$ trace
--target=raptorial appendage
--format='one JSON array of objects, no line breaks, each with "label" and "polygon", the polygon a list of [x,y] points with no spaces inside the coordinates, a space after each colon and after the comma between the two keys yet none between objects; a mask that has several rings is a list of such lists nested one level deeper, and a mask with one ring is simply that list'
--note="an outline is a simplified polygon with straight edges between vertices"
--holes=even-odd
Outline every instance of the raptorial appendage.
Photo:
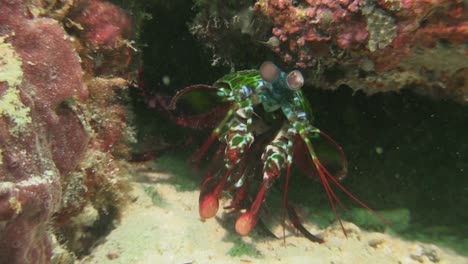
[{"label": "raptorial appendage", "polygon": [[[221,124],[212,132],[212,136],[217,137],[224,148],[224,169],[217,171],[215,176],[211,170],[206,174],[204,182],[202,184],[199,200],[199,211],[201,219],[211,218],[217,213],[219,206],[219,200],[227,182],[235,170],[238,170],[238,166],[241,161],[245,160],[245,156],[254,140],[254,136],[251,128],[252,120],[251,116],[253,111],[251,107],[238,108],[234,111],[230,111]],[[222,178],[216,177],[216,176],[224,170]],[[222,154],[217,152],[217,155]]]},{"label": "raptorial appendage", "polygon": [[265,197],[267,190],[280,175],[283,170],[287,170],[286,176],[288,180],[290,176],[290,167],[292,163],[292,141],[287,133],[287,128],[282,128],[273,141],[267,145],[261,159],[264,165],[262,170],[263,178],[260,189],[250,208],[237,219],[235,226],[237,233],[243,236],[247,235],[252,231],[256,224],[260,207]]}]

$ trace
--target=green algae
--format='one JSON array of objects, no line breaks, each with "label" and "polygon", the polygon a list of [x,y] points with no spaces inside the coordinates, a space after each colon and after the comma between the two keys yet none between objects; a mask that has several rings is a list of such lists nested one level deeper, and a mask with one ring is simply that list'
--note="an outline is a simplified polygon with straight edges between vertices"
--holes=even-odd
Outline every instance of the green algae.
[{"label": "green algae", "polygon": [[5,37],[0,37],[0,82],[7,82],[8,87],[0,98],[0,115],[8,118],[13,122],[13,126],[11,129],[12,134],[17,136],[26,130],[27,125],[31,123],[32,119],[30,114],[31,110],[21,101],[19,87],[23,80],[22,62],[11,43],[5,43]]},{"label": "green algae", "polygon": [[144,185],[145,186],[142,186],[144,192],[151,200],[153,204],[153,205],[157,206],[162,207],[166,205],[166,203],[157,190],[153,187]]},{"label": "green algae", "polygon": [[250,243],[248,243],[243,241],[239,238],[234,241],[234,245],[231,247],[227,253],[230,256],[234,257],[238,257],[247,256],[257,258],[261,257],[260,253],[258,251],[255,247],[255,246]]},{"label": "green algae", "polygon": [[374,216],[369,210],[362,208],[353,208],[345,215],[345,219],[354,223],[359,226],[364,228],[370,230],[384,231],[388,229],[392,230],[396,232],[402,232],[408,230],[410,226],[411,217],[409,209],[404,208],[399,208],[388,210],[382,210],[378,212],[388,223],[388,224],[384,222],[380,219]]},{"label": "green algae", "polygon": [[9,87],[14,87],[20,85],[23,79],[22,62],[18,55],[15,51],[11,43],[5,43],[5,37],[0,37],[0,82],[7,82]]}]

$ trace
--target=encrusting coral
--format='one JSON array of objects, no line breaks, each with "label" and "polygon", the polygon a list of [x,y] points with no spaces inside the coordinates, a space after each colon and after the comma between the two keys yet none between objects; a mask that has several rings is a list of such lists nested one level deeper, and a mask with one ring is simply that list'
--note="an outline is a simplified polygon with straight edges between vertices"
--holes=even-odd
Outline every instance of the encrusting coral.
[{"label": "encrusting coral", "polygon": [[[115,158],[116,153],[124,155],[126,151],[123,141],[130,139],[131,130],[127,124],[128,116],[126,108],[118,103],[117,91],[127,87],[132,77],[129,67],[132,60],[132,50],[126,41],[131,35],[131,24],[127,16],[116,7],[104,1],[66,1],[54,3],[46,1],[0,0],[0,224],[0,259],[2,263],[46,263],[63,257],[53,255],[53,249],[58,242],[68,241],[68,248],[79,253],[73,245],[78,227],[74,227],[71,219],[79,216],[84,208],[94,208],[102,219],[106,213],[114,218],[118,216],[118,205],[124,202],[125,192],[116,191],[126,189],[125,181],[119,174],[119,165]],[[92,13],[90,7],[100,7],[101,13],[110,15],[88,20],[84,12]],[[64,29],[62,22],[80,27],[79,34],[69,27]],[[115,77],[111,78],[97,76],[103,72],[113,72]],[[102,70],[102,62],[120,66]],[[106,49],[106,57],[102,59],[98,49]],[[74,254],[64,250],[62,254],[67,254],[72,260]],[[95,32],[110,33],[105,36]],[[72,233],[64,233],[65,228]]]},{"label": "encrusting coral", "polygon": [[[312,83],[318,87],[334,89],[344,84],[356,90],[362,90],[370,94],[378,92],[397,90],[410,86],[417,87],[420,92],[438,98],[449,98],[462,102],[468,100],[468,89],[465,74],[468,68],[467,51],[465,45],[468,41],[468,10],[466,1],[452,0],[421,1],[417,0],[342,0],[338,1],[322,0],[317,1],[277,0],[257,0],[255,4],[233,5],[223,12],[213,12],[206,14],[207,10],[203,9],[194,21],[192,28],[197,37],[205,42],[215,53],[216,62],[224,60],[233,65],[239,50],[249,46],[253,49],[262,43],[278,55],[284,64],[294,68],[302,68],[308,78],[307,82]],[[246,37],[238,39],[244,42],[231,45],[232,38],[221,38],[235,34],[239,35],[250,36],[250,43]],[[251,30],[237,27],[238,24],[247,25]],[[206,9],[216,5],[205,5]]]}]

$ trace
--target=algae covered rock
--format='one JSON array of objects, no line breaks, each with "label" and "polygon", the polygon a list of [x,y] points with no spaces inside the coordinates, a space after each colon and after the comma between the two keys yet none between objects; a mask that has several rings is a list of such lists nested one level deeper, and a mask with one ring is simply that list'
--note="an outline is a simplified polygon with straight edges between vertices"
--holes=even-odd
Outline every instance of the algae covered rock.
[{"label": "algae covered rock", "polygon": [[[130,135],[127,123],[127,110],[117,103],[115,92],[128,86],[129,74],[109,78],[95,76],[97,67],[92,56],[80,57],[90,53],[85,40],[78,39],[61,24],[70,10],[78,10],[71,1],[53,5],[49,2],[13,0],[2,0],[0,12],[0,222],[0,258],[3,263],[49,263],[53,253],[53,247],[58,246],[55,236],[62,237],[61,229],[70,225],[72,217],[80,214],[85,206],[90,204],[100,212],[113,209],[113,218],[118,217],[118,206],[124,199],[125,182],[119,175],[119,166],[113,154],[126,152],[121,142]],[[112,46],[108,52],[123,53],[119,46]],[[129,65],[120,63],[119,72],[129,72],[123,65]],[[114,57],[129,59],[132,54],[127,52],[124,56]],[[106,20],[101,18],[100,22],[105,27]],[[114,7],[113,12],[124,15]]]},{"label": "algae covered rock", "polygon": [[214,63],[227,63],[233,67],[248,64],[252,65],[259,64],[263,59],[272,57],[271,52],[275,53],[275,61],[291,68],[302,68],[308,83],[319,88],[335,89],[342,85],[371,94],[379,92],[396,91],[409,87],[422,94],[431,96],[438,99],[451,99],[466,103],[468,90],[466,83],[468,64],[466,44],[468,40],[468,9],[466,1],[457,0],[419,1],[373,1],[365,0],[343,1],[303,1],[259,0],[252,3],[237,1],[234,5],[228,1],[198,1],[201,10],[192,23],[192,32],[207,46],[212,50]]}]

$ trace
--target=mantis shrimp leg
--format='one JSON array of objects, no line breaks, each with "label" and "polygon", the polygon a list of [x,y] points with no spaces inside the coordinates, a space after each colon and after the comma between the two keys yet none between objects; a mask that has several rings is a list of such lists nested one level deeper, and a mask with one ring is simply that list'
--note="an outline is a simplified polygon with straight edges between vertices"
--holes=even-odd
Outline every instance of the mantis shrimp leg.
[{"label": "mantis shrimp leg", "polygon": [[230,111],[221,124],[215,129],[210,137],[197,155],[199,158],[204,154],[214,138],[218,137],[221,143],[225,145],[224,174],[218,182],[214,183],[211,174],[207,175],[202,185],[199,200],[199,213],[201,218],[205,219],[213,217],[217,213],[219,206],[219,200],[227,182],[239,163],[243,160],[246,154],[254,140],[254,136],[251,127],[253,109],[249,106],[241,107],[234,111]]},{"label": "mantis shrimp leg", "polygon": [[259,191],[249,210],[242,214],[236,221],[235,228],[240,235],[245,236],[249,234],[255,226],[257,222],[258,214],[260,208],[268,189],[272,184],[280,175],[283,169],[287,169],[287,179],[289,179],[290,171],[290,166],[292,162],[292,147],[293,142],[287,133],[287,125],[280,130],[280,131],[272,142],[266,146],[265,150],[262,156],[262,160],[264,164],[263,171],[263,180]]}]

